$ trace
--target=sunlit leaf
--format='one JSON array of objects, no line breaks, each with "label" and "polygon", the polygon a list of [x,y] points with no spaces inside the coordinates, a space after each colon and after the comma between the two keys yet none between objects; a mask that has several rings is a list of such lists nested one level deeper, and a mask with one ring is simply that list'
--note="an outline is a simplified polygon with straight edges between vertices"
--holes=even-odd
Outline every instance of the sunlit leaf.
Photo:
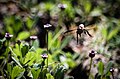
[{"label": "sunlit leaf", "polygon": [[23,40],[27,39],[30,35],[30,32],[24,31],[23,31],[19,33],[17,39]]},{"label": "sunlit leaf", "polygon": [[27,19],[26,24],[29,30],[30,29],[31,29],[34,22],[32,19],[28,18]]},{"label": "sunlit leaf", "polygon": [[53,8],[53,4],[48,2],[45,4],[45,9],[47,10],[51,10]]},{"label": "sunlit leaf", "polygon": [[27,62],[30,66],[32,64],[35,58],[35,53],[33,52],[28,52],[25,57],[24,64],[27,64]]},{"label": "sunlit leaf", "polygon": [[109,34],[107,38],[107,40],[109,40],[117,34],[119,30],[119,27],[116,27],[116,28],[112,30]]},{"label": "sunlit leaf", "polygon": [[11,79],[15,79],[16,78],[23,72],[24,72],[24,69],[22,69],[18,66],[15,66],[12,71],[11,78]]},{"label": "sunlit leaf", "polygon": [[103,38],[107,38],[107,28],[103,28],[102,31],[102,35],[105,37]]},{"label": "sunlit leaf", "polygon": [[46,74],[47,78],[48,79],[54,79],[54,77],[49,73]]},{"label": "sunlit leaf", "polygon": [[31,72],[33,76],[33,79],[38,79],[40,73],[40,69],[37,69],[37,71],[34,67],[33,69],[32,67]]},{"label": "sunlit leaf", "polygon": [[98,64],[98,71],[100,75],[103,75],[104,73],[104,65],[102,61],[99,61]]}]

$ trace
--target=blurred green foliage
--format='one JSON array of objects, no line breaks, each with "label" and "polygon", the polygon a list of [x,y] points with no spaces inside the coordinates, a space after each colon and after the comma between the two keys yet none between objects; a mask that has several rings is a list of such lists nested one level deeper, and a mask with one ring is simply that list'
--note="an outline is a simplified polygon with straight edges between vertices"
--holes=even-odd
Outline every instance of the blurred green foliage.
[{"label": "blurred green foliage", "polygon": [[[112,74],[108,71],[112,67],[118,68],[117,74],[118,75],[114,74],[115,78],[120,78],[119,68],[120,64],[120,63],[115,61],[119,60],[119,58],[120,54],[118,54],[120,50],[120,39],[119,41],[120,35],[120,1],[118,0],[59,0],[16,0],[18,1],[12,0],[1,0],[0,3],[0,52],[1,50],[0,57],[0,76],[1,76],[8,79],[25,79],[29,78],[36,79],[70,79],[74,77],[69,76],[69,72],[74,70],[74,68],[78,66],[76,65],[83,64],[83,66],[84,66],[84,62],[88,57],[86,52],[90,50],[91,48],[96,50],[98,55],[100,54],[107,59],[109,60],[107,61],[98,61],[97,66],[97,72],[95,76],[92,76],[92,72],[91,74],[91,78],[95,79],[110,79]],[[82,51],[82,45],[81,48],[80,48],[74,45],[70,46],[71,42],[75,40],[76,39],[74,35],[66,36],[63,35],[63,32],[72,28],[77,28],[75,27],[82,23],[86,26],[84,27],[90,26],[92,26],[88,28],[95,26],[97,27],[91,33],[93,37],[90,41],[88,45],[86,46],[85,51]],[[48,31],[48,51],[46,48],[46,40],[43,40],[44,37],[46,37],[46,31],[44,28],[45,23],[46,24],[50,24],[54,27]],[[7,41],[4,37],[5,33],[9,33],[14,35],[10,42],[9,46],[7,46]],[[47,65],[47,60],[44,61],[41,55],[47,52],[49,51],[48,58],[49,56],[48,68]],[[32,35],[37,35],[39,38],[33,41],[28,38]],[[84,45],[88,40],[84,37],[83,37],[78,40],[81,41],[81,39],[86,39],[83,41],[83,47],[86,45]],[[62,6],[62,10],[58,5],[60,4],[64,4],[67,6],[65,7]],[[21,40],[21,44],[20,45],[16,43],[17,40]],[[68,47],[72,48],[72,52],[69,48],[66,52],[65,49]],[[44,49],[40,47],[40,44],[43,44]],[[45,43],[40,42],[41,38]],[[78,52],[76,53],[77,50],[81,50],[78,54]],[[107,65],[104,63],[109,62]],[[88,75],[88,72],[85,73]],[[83,69],[87,68],[83,67]]]}]

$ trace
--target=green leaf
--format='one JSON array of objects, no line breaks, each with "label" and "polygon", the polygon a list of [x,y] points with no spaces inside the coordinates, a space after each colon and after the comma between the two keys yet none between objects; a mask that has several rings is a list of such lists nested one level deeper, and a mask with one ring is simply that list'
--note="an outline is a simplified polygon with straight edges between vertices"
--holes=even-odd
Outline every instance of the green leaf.
[{"label": "green leaf", "polygon": [[74,68],[76,65],[76,64],[73,60],[69,58],[68,60],[67,58],[67,64],[68,64],[70,68]]},{"label": "green leaf", "polygon": [[109,34],[107,38],[107,40],[109,40],[117,34],[119,30],[119,27],[116,27],[116,28],[112,30]]},{"label": "green leaf", "polygon": [[85,6],[85,12],[88,13],[89,13],[91,9],[91,5],[90,1],[86,1]]},{"label": "green leaf", "polygon": [[[49,50],[51,48],[52,48],[53,45],[58,38],[60,36],[64,29],[62,29],[58,32],[56,32],[58,33],[54,36],[52,40],[50,40],[48,39],[50,43],[48,45]],[[49,37],[49,36],[48,35],[48,37]]]},{"label": "green leaf", "polygon": [[98,64],[98,71],[100,75],[103,75],[104,73],[104,65],[102,61],[99,61]]},{"label": "green leaf", "polygon": [[107,30],[107,28],[103,28],[102,31],[102,36],[103,34],[104,38],[107,38],[107,33],[108,35]]},{"label": "green leaf", "polygon": [[21,49],[22,55],[23,58],[29,50],[29,47],[28,43],[25,43]]},{"label": "green leaf", "polygon": [[33,79],[38,79],[40,73],[40,69],[37,69],[33,68],[32,67],[31,72],[33,76]]},{"label": "green leaf", "polygon": [[54,5],[52,3],[48,2],[46,3],[45,4],[45,9],[47,10],[51,10],[52,9]]},{"label": "green leaf", "polygon": [[16,79],[14,78],[19,77],[19,74],[20,76],[23,71],[24,73],[24,69],[22,69],[18,66],[15,66],[12,70],[11,79]]},{"label": "green leaf", "polygon": [[10,17],[5,17],[4,19],[5,27],[6,31],[10,33],[11,34],[15,33],[13,32],[14,30],[11,25],[15,24],[14,23],[14,16],[8,16]]},{"label": "green leaf", "polygon": [[2,39],[0,39],[0,47],[1,49],[3,45],[3,41],[4,43],[6,39],[4,38]]},{"label": "green leaf", "polygon": [[33,46],[35,49],[39,48],[39,40],[35,40],[33,44]]},{"label": "green leaf", "polygon": [[7,32],[10,32],[8,33],[13,34],[14,32],[12,31],[14,31],[12,27],[8,26],[6,26],[7,28],[6,27]]},{"label": "green leaf", "polygon": [[62,49],[68,44],[72,37],[70,36],[67,37],[62,41],[60,49],[61,48]]},{"label": "green leaf", "polygon": [[7,70],[9,74],[10,76],[12,72],[12,67],[11,63],[7,63]]},{"label": "green leaf", "polygon": [[65,71],[63,66],[60,66],[58,65],[55,70],[54,73],[55,71],[54,76],[54,78],[57,79],[62,79],[64,76],[64,71]]},{"label": "green leaf", "polygon": [[52,46],[54,47],[52,48],[60,48],[61,42],[60,40],[55,40],[55,41]]},{"label": "green leaf", "polygon": [[48,32],[48,48],[50,45],[49,44],[51,43],[53,36],[54,35],[50,32]]},{"label": "green leaf", "polygon": [[31,29],[34,22],[32,19],[28,18],[27,19],[26,24],[29,30],[30,29]]},{"label": "green leaf", "polygon": [[18,57],[22,58],[22,54],[19,50],[18,48],[15,48],[13,49],[14,53],[18,56],[16,57],[20,56]]},{"label": "green leaf", "polygon": [[105,74],[108,74],[110,69],[113,65],[114,64],[110,61],[111,62],[108,62],[106,69]]},{"label": "green leaf", "polygon": [[[66,15],[67,17],[67,18],[71,19],[75,17],[74,16],[75,12],[73,7],[69,1],[65,1],[65,0],[63,2],[63,4],[66,4],[67,6],[64,12],[65,13],[61,13],[62,15]],[[64,16],[61,17],[64,18]]]},{"label": "green leaf", "polygon": [[25,57],[24,64],[28,64],[27,63],[30,65],[32,65],[34,60],[35,60],[35,53],[33,52],[28,52]]},{"label": "green leaf", "polygon": [[48,79],[54,79],[54,77],[49,73],[46,74],[47,78]]},{"label": "green leaf", "polygon": [[19,32],[22,27],[22,19],[21,21],[20,17],[15,17],[14,22],[12,27],[13,27],[15,34],[16,32],[17,34],[18,30]]},{"label": "green leaf", "polygon": [[23,40],[27,39],[30,35],[30,32],[24,31],[23,31],[19,33],[17,39]]},{"label": "green leaf", "polygon": [[40,79],[46,79],[48,77],[46,75],[48,71],[45,67],[40,74]]}]

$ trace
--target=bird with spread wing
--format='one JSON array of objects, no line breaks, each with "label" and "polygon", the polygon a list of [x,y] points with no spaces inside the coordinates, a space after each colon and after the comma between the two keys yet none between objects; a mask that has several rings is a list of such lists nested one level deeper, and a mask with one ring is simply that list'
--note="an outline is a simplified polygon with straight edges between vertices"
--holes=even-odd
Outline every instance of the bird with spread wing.
[{"label": "bird with spread wing", "polygon": [[91,37],[93,36],[88,32],[89,29],[96,28],[94,26],[90,28],[86,28],[85,29],[84,24],[80,24],[76,29],[68,30],[65,32],[64,31],[64,35],[70,32],[75,31],[76,32],[77,40],[77,45],[78,43],[78,37],[81,37],[81,34],[85,33],[83,34],[88,35]]}]

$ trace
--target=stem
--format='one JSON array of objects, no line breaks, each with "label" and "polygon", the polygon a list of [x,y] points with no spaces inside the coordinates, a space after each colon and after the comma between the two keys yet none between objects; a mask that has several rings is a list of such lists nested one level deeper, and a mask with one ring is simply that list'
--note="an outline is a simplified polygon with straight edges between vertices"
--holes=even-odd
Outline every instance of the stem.
[{"label": "stem", "polygon": [[112,72],[112,79],[114,79],[114,74]]},{"label": "stem", "polygon": [[48,54],[48,30],[47,33],[47,38],[46,36],[47,44],[47,56]]},{"label": "stem", "polygon": [[60,17],[58,23],[58,28],[62,23],[63,15],[62,17],[63,12],[61,10],[59,17]]},{"label": "stem", "polygon": [[6,53],[8,58],[9,48],[9,40],[7,40],[7,48]]},{"label": "stem", "polygon": [[[46,36],[47,44],[47,56],[49,54],[48,45],[48,30],[47,32],[47,36],[46,34],[47,38]],[[48,57],[47,59],[47,69],[48,67]]]},{"label": "stem", "polygon": [[100,79],[102,79],[104,77],[101,75]]},{"label": "stem", "polygon": [[90,75],[92,64],[93,59],[91,57],[90,64],[89,75],[89,79],[90,79]]},{"label": "stem", "polygon": [[[7,44],[6,55],[6,66],[8,64],[9,58],[9,40],[7,40]],[[9,78],[9,72],[7,75],[7,78]],[[8,71],[8,68],[7,69]]]},{"label": "stem", "polygon": [[41,69],[41,73],[45,64],[45,59],[43,59]]},{"label": "stem", "polygon": [[6,56],[7,59],[7,63],[6,61],[7,64],[9,60],[9,40],[7,40],[7,49],[6,54],[7,58]]},{"label": "stem", "polygon": [[21,51],[20,44],[18,44],[19,48],[20,53]]}]

